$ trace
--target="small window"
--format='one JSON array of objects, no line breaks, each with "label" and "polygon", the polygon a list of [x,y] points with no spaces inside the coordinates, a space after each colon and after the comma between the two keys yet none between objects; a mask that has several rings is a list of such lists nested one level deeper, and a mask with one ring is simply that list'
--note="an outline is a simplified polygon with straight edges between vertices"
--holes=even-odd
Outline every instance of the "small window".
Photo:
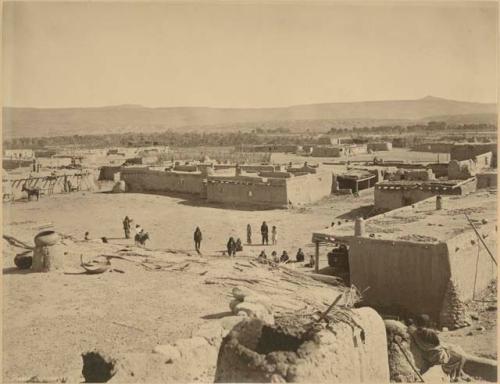
[{"label": "small window", "polygon": [[248,197],[252,197],[253,195],[252,191],[248,191]]}]

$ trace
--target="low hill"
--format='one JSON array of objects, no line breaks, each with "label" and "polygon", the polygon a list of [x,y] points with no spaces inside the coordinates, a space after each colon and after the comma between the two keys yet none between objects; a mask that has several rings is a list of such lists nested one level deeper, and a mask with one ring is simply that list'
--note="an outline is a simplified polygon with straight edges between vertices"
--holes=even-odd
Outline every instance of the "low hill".
[{"label": "low hill", "polygon": [[153,132],[167,130],[208,129],[221,126],[225,130],[232,130],[237,126],[241,129],[248,125],[255,126],[256,123],[272,122],[276,124],[300,121],[313,123],[318,120],[327,121],[333,123],[338,122],[348,127],[350,120],[369,126],[380,125],[381,121],[413,122],[433,119],[440,116],[446,120],[451,119],[459,120],[467,116],[467,122],[482,122],[486,119],[496,118],[496,104],[466,102],[450,100],[430,96],[415,100],[377,101],[301,105],[279,108],[230,108],[184,107],[154,108],[132,105],[113,106],[90,108],[23,108],[3,107],[4,138],[19,137],[32,137],[83,134],[134,132]]}]

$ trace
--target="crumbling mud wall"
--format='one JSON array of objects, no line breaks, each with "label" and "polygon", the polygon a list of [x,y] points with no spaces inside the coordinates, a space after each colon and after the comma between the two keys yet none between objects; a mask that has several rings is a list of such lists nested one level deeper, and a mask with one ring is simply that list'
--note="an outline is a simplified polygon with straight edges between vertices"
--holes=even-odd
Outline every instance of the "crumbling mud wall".
[{"label": "crumbling mud wall", "polygon": [[463,179],[467,179],[471,177],[475,176],[477,171],[475,162],[470,159],[468,160],[464,160],[460,161],[456,160],[450,160],[448,167],[448,177],[451,179],[459,180]]},{"label": "crumbling mud wall", "polygon": [[338,321],[314,333],[305,332],[303,327],[295,325],[288,319],[271,326],[258,319],[250,319],[237,325],[223,341],[219,353],[215,378],[215,382],[316,382],[320,383],[353,382],[389,382],[389,376],[386,341],[384,323],[378,314],[370,307],[353,310],[353,323]]},{"label": "crumbling mud wall", "polygon": [[299,176],[292,178],[286,179],[287,189],[287,200],[293,205],[312,203],[330,195],[332,187],[332,174],[328,172],[318,172],[318,173]]},{"label": "crumbling mud wall", "polygon": [[151,170],[147,168],[125,168],[121,170],[121,180],[125,181],[127,187],[127,191],[132,192],[181,193],[205,196],[205,191],[204,178],[201,172],[175,172]]},{"label": "crumbling mud wall", "polygon": [[396,241],[366,238],[356,238],[349,242],[350,281],[361,291],[367,289],[363,296],[365,303],[387,313],[412,315],[426,313],[436,320],[439,316],[448,282],[451,276],[447,246],[443,243],[422,243],[403,241]]}]

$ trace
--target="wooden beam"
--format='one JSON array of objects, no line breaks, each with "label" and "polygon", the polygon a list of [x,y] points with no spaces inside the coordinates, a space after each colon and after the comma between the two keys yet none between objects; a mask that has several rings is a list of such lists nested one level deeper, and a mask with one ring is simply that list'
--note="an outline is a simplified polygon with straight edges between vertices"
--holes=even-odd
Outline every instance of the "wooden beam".
[{"label": "wooden beam", "polygon": [[319,243],[317,240],[315,243],[315,273],[318,273],[319,269]]}]

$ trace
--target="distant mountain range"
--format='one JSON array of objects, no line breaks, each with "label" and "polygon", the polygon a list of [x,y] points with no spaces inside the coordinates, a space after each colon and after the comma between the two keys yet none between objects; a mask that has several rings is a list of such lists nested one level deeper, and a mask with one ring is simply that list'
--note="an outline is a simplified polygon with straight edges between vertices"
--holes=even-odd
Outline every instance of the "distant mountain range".
[{"label": "distant mountain range", "polygon": [[66,135],[135,132],[156,132],[170,129],[175,131],[190,130],[238,130],[253,129],[260,126],[291,126],[295,129],[323,129],[325,125],[332,127],[374,126],[384,124],[409,124],[433,120],[446,121],[457,123],[497,123],[497,105],[492,103],[479,103],[458,101],[429,96],[416,100],[377,101],[315,104],[275,108],[231,108],[185,107],[151,108],[138,105],[127,105],[85,108],[25,108],[3,107],[4,139],[14,137],[32,137]]}]

